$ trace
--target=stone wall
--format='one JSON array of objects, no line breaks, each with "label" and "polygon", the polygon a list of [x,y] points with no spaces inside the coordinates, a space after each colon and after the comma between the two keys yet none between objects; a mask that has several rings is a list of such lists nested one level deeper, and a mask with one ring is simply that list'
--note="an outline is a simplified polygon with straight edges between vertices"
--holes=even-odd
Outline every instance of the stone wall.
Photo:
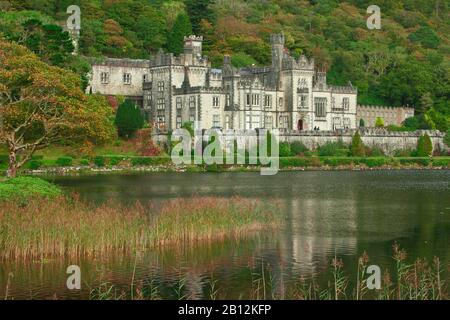
[{"label": "stone wall", "polygon": [[[412,149],[416,149],[418,140],[420,136],[426,133],[430,136],[433,144],[433,148],[448,151],[449,147],[444,144],[443,139],[446,134],[439,131],[425,130],[421,130],[413,132],[394,132],[383,129],[367,128],[361,128],[359,131],[363,142],[366,146],[379,148],[387,155],[394,155],[396,150]],[[302,142],[308,149],[312,150],[327,143],[332,142],[342,141],[346,144],[350,145],[353,136],[356,130],[347,130],[342,132],[328,131],[300,131],[282,132],[279,137],[280,142],[288,142],[290,143],[298,141]],[[153,136],[156,143],[163,143],[167,142],[167,135],[163,134]],[[249,137],[250,145],[255,145],[257,140],[257,135]],[[229,135],[235,134],[234,130],[226,130],[224,134]],[[208,137],[204,137],[204,141],[208,141]]]},{"label": "stone wall", "polygon": [[[443,141],[444,134],[439,131],[423,130],[412,132],[394,132],[383,129],[367,128],[361,128],[359,131],[364,144],[369,147],[378,147],[387,155],[393,155],[396,150],[409,149],[416,149],[418,140],[420,136],[426,133],[430,136],[434,149],[449,150]],[[329,142],[336,142],[340,140],[349,145],[356,130],[347,130],[339,133],[332,131],[287,132],[280,135],[280,141],[285,142],[289,142],[300,141],[310,149],[314,149]]]}]

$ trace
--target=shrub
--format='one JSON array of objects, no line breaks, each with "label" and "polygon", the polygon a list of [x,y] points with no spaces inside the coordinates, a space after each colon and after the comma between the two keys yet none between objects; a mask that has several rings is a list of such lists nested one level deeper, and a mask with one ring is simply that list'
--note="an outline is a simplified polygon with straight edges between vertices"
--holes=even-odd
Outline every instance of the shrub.
[{"label": "shrub", "polygon": [[296,141],[290,144],[290,148],[291,154],[295,156],[298,155],[304,155],[305,152],[309,150],[308,149],[302,142]]},{"label": "shrub", "polygon": [[419,138],[417,146],[417,156],[420,157],[424,157],[429,156],[432,154],[433,148],[431,138],[427,135],[429,134],[424,134]]},{"label": "shrub", "polygon": [[134,157],[132,158],[131,159],[131,163],[133,166],[137,166],[141,165],[145,166],[146,165],[159,165],[166,164],[170,163],[171,159],[170,157]]},{"label": "shrub", "polygon": [[324,164],[335,167],[337,166],[344,165],[351,165],[353,164],[353,160],[349,158],[326,158],[322,161],[324,161]]},{"label": "shrub", "polygon": [[400,163],[404,165],[418,164],[419,165],[424,166],[428,166],[431,162],[432,161],[428,158],[400,158]]},{"label": "shrub", "polygon": [[98,167],[104,167],[106,163],[105,158],[102,156],[98,156],[94,158],[94,164]]},{"label": "shrub", "polygon": [[285,142],[281,142],[280,144],[279,142],[279,156],[282,157],[290,157],[292,155],[291,152],[291,147],[289,143]]},{"label": "shrub", "polygon": [[358,131],[357,131],[352,138],[352,141],[350,149],[350,154],[353,156],[365,156],[365,148],[360,135]]},{"label": "shrub", "polygon": [[71,166],[73,162],[73,158],[71,157],[61,157],[57,159],[55,163],[56,165],[62,167],[66,167]]},{"label": "shrub", "polygon": [[382,149],[377,147],[371,147],[373,148],[366,147],[365,150],[366,156],[373,157],[381,157],[385,155]]},{"label": "shrub", "polygon": [[380,117],[377,117],[376,120],[375,126],[376,128],[380,128],[384,127],[384,119]]},{"label": "shrub", "polygon": [[283,157],[285,158],[280,158],[280,164],[281,168],[290,167],[306,167],[308,166],[308,162],[305,158],[295,157]]},{"label": "shrub", "polygon": [[62,191],[56,186],[44,180],[39,178],[29,177],[19,177],[10,179],[0,183],[0,201],[11,200],[26,200],[33,197],[43,197],[50,198],[58,196],[62,194]]},{"label": "shrub", "polygon": [[411,157],[414,152],[413,150],[409,149],[399,149],[394,151],[394,156],[397,157]]},{"label": "shrub", "polygon": [[89,166],[90,163],[88,159],[81,159],[80,161],[80,165],[85,166]]},{"label": "shrub", "polygon": [[318,155],[321,156],[347,156],[348,154],[348,150],[341,140],[338,142],[329,142],[323,145],[318,147]]},{"label": "shrub", "polygon": [[361,162],[365,164],[370,168],[376,167],[380,167],[386,164],[387,163],[387,159],[385,158],[366,158],[361,160]]},{"label": "shrub", "polygon": [[144,126],[144,119],[139,107],[135,105],[135,103],[130,100],[125,100],[119,107],[117,111],[115,120],[115,124],[118,130],[119,136],[124,137],[129,137],[133,136],[136,131],[140,129]]},{"label": "shrub", "polygon": [[34,170],[36,170],[40,168],[43,164],[41,160],[31,160],[29,163],[29,169]]},{"label": "shrub", "polygon": [[433,159],[432,164],[435,167],[449,167],[450,165],[450,159],[435,159],[437,158]]}]

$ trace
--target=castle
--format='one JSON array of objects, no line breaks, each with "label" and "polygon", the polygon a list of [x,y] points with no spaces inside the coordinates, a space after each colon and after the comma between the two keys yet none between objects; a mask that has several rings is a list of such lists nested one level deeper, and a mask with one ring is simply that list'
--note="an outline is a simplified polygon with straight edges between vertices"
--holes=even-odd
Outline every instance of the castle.
[{"label": "castle", "polygon": [[251,66],[238,69],[232,66],[230,57],[225,55],[222,69],[213,69],[207,57],[202,54],[203,37],[191,36],[184,38],[184,52],[178,56],[160,51],[149,60],[107,59],[93,63],[90,85],[87,90],[92,93],[99,93],[105,95],[122,95],[137,102],[142,108],[148,120],[162,133],[181,127],[184,122],[197,122],[202,129],[218,128],[227,129],[240,129],[277,128],[283,131],[303,131],[314,130],[327,131],[343,129],[357,129],[361,116],[357,116],[357,89],[350,82],[348,86],[332,86],[327,84],[325,72],[316,70],[314,60],[301,55],[297,60],[284,48],[285,40],[283,34],[272,34],[271,38],[272,64],[266,67],[257,67]]}]

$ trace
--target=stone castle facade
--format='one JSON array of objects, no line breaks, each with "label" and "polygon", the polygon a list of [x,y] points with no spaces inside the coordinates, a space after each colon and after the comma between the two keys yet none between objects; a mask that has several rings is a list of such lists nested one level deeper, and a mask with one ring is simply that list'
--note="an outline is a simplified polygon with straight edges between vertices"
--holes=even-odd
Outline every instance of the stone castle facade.
[{"label": "stone castle facade", "polygon": [[107,95],[122,95],[134,100],[140,105],[151,123],[162,132],[180,128],[184,122],[197,122],[202,129],[218,128],[227,129],[241,129],[276,128],[286,131],[302,131],[317,130],[326,131],[357,128],[359,124],[357,101],[357,89],[350,84],[344,87],[327,85],[325,72],[316,70],[314,60],[303,56],[295,60],[284,47],[285,40],[283,34],[275,34],[271,37],[272,63],[268,67],[247,67],[238,69],[233,67],[229,56],[225,56],[222,69],[213,69],[207,57],[202,54],[203,37],[191,36],[185,38],[184,51],[179,57],[161,50],[150,60],[110,59],[94,62],[93,66],[89,92]]}]

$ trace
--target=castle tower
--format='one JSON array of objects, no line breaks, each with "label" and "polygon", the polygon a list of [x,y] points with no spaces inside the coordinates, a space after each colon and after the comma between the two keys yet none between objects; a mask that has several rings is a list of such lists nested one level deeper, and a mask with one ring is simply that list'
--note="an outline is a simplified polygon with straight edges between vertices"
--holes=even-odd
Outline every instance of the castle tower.
[{"label": "castle tower", "polygon": [[272,66],[274,70],[279,71],[281,70],[284,51],[284,49],[285,39],[283,34],[272,34],[271,37],[271,44],[272,62]]},{"label": "castle tower", "polygon": [[191,54],[194,56],[201,57],[202,55],[202,47],[203,37],[201,36],[198,37],[194,35],[192,35],[188,37],[184,37],[184,53],[187,54]]}]

